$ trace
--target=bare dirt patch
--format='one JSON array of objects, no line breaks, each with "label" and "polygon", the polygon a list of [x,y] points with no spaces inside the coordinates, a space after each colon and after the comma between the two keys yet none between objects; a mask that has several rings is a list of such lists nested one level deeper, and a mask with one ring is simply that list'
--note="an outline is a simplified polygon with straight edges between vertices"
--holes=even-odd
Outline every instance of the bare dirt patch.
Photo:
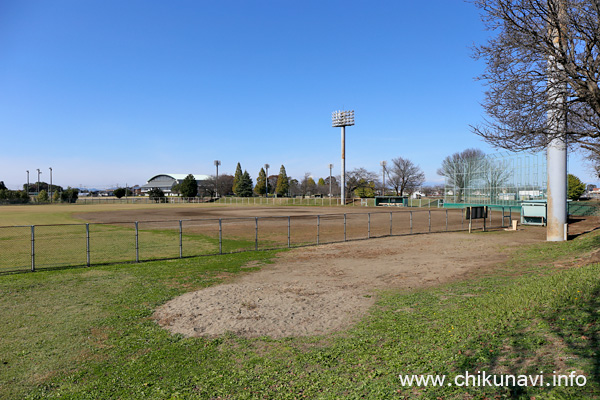
[{"label": "bare dirt patch", "polygon": [[233,282],[185,294],[168,302],[156,311],[155,318],[159,324],[173,332],[189,336],[213,336],[229,332],[250,337],[263,336],[280,337],[320,335],[342,330],[360,319],[374,303],[379,290],[427,287],[483,273],[508,258],[513,249],[521,245],[545,240],[545,229],[541,227],[525,227],[515,232],[469,233],[446,233],[382,238],[295,249],[280,256],[274,264],[264,267],[259,271],[244,276]]}]

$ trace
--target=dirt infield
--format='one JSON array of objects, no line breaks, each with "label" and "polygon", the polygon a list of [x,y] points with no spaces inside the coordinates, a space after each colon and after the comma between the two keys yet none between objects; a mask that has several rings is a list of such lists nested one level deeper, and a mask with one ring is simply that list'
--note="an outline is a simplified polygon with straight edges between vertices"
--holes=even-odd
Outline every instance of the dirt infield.
[{"label": "dirt infield", "polygon": [[[246,207],[224,206],[167,207],[152,209],[117,210],[110,212],[92,212],[75,215],[89,222],[107,223],[123,221],[140,221],[144,229],[178,229],[177,219],[183,220],[183,231],[218,238],[220,228],[224,238],[242,240],[251,243],[258,242],[257,248],[272,248],[287,247],[288,241],[292,247],[298,245],[332,243],[349,240],[398,235],[462,230],[468,228],[468,221],[464,220],[461,210],[399,208],[345,207]],[[501,222],[500,212],[494,212],[487,224],[499,227]],[[482,221],[474,221],[474,227],[478,229],[482,227]]]},{"label": "dirt infield", "polygon": [[316,247],[295,249],[280,256],[274,265],[265,266],[260,271],[245,276],[233,282],[186,294],[170,301],[156,311],[155,318],[159,324],[172,332],[190,336],[212,336],[229,332],[250,337],[263,336],[280,337],[320,335],[342,330],[360,319],[375,302],[379,290],[431,286],[481,273],[507,258],[516,246],[545,240],[545,230],[540,227],[528,227],[515,232],[500,231],[488,234],[448,233],[383,238],[374,240],[332,244]]}]

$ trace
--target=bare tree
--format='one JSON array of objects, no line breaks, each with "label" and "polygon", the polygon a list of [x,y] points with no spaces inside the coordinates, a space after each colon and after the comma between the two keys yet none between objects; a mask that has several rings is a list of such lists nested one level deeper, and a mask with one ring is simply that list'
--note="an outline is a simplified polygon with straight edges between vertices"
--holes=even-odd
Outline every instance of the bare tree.
[{"label": "bare tree", "polygon": [[308,173],[305,173],[304,177],[300,183],[300,187],[302,195],[304,196],[308,195],[315,194],[316,190],[316,184],[313,178],[312,177],[310,172],[306,172]]},{"label": "bare tree", "polygon": [[465,188],[468,188],[476,177],[480,176],[482,170],[486,165],[485,153],[479,149],[467,149],[462,152],[456,153],[447,157],[443,160],[441,168],[438,169],[437,174],[446,177],[446,188],[451,189],[457,198],[457,202],[461,203]]},{"label": "bare tree", "polygon": [[425,180],[425,175],[421,168],[410,160],[400,157],[392,159],[391,165],[386,168],[386,172],[389,179],[388,182],[394,189],[397,195],[403,196],[406,193],[411,194],[423,184]]},{"label": "bare tree", "polygon": [[[217,191],[220,196],[233,195],[233,189],[232,191],[234,176],[227,174],[220,174],[218,178],[218,184]],[[213,196],[215,193],[216,176],[212,175],[205,181],[199,182],[199,188],[202,196]]]},{"label": "bare tree", "polygon": [[[512,150],[540,150],[556,137],[566,134],[569,143],[590,151],[600,151],[600,89],[598,84],[600,77],[600,2],[593,0],[472,0],[481,11],[482,18],[488,29],[499,33],[485,44],[475,48],[474,58],[486,60],[486,72],[479,77],[488,85],[483,106],[489,118],[483,125],[472,127],[473,131],[495,146]],[[552,129],[566,117],[565,133]]]},{"label": "bare tree", "polygon": [[346,173],[346,191],[347,195],[351,194],[357,189],[362,188],[366,189],[371,188],[371,184],[378,182],[378,174],[370,171],[368,171],[364,168],[356,168]]}]

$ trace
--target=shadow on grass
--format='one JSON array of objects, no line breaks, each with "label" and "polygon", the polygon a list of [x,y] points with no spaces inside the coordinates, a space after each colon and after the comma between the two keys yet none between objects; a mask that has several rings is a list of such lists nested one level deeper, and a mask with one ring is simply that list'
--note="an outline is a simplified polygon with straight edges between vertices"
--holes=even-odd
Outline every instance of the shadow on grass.
[{"label": "shadow on grass", "polygon": [[[489,395],[503,395],[518,399],[522,398],[530,399],[540,395],[552,398],[599,398],[600,392],[600,282],[594,282],[591,291],[588,287],[586,298],[582,299],[568,293],[563,296],[558,296],[548,304],[539,307],[533,306],[524,316],[515,318],[507,317],[496,330],[479,332],[474,339],[466,344],[465,348],[478,349],[464,357],[456,364],[455,373],[464,374],[466,370],[475,375],[484,371],[488,375],[502,376],[515,375],[517,383],[520,375],[528,375],[528,385],[504,383],[501,387],[476,388],[466,389]],[[585,385],[579,385],[569,375],[573,370],[577,376],[585,374],[586,380]],[[544,379],[534,380],[539,376]]]}]

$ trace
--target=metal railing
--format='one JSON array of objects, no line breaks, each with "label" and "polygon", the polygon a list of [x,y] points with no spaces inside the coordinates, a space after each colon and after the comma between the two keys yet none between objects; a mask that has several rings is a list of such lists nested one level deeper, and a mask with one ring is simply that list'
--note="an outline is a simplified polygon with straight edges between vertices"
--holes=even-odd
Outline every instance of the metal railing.
[{"label": "metal railing", "polygon": [[[222,197],[218,198],[204,197],[197,197],[189,198],[174,196],[169,196],[158,199],[153,199],[143,196],[135,196],[126,198],[98,197],[81,197],[77,200],[77,204],[154,204],[158,203],[165,204],[212,204],[216,205],[255,206],[265,205],[280,206],[343,206],[342,202],[340,198],[332,197],[258,197]],[[443,200],[438,198],[423,198],[419,199],[407,199],[406,207],[431,208],[439,208],[443,207]],[[375,207],[375,198],[353,198],[346,200],[346,206],[362,206]],[[402,207],[402,204],[397,205]]]},{"label": "metal railing", "polygon": [[[261,250],[286,248],[392,236],[464,230],[469,229],[462,210],[437,209],[421,210],[386,210],[362,213],[346,213],[299,216],[248,217],[240,218],[194,219],[48,225],[0,226],[0,273],[34,271],[38,269],[145,261]],[[489,212],[487,227],[502,227],[510,225],[508,210]],[[474,220],[474,229],[483,227],[482,220]]]}]

